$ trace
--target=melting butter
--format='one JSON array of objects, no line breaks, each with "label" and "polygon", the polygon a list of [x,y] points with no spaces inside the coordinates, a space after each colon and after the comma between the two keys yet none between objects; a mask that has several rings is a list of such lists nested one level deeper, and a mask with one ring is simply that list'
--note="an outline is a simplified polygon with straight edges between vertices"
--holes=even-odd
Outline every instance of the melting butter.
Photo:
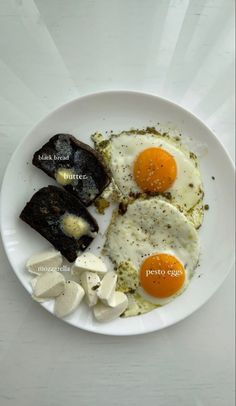
[{"label": "melting butter", "polygon": [[72,237],[76,239],[78,239],[83,235],[85,235],[89,233],[89,225],[84,219],[73,214],[66,214],[62,217],[61,222],[61,227],[64,233],[70,237]]},{"label": "melting butter", "polygon": [[56,173],[55,176],[56,181],[60,184],[64,186],[65,185],[71,184],[73,182],[73,178],[74,172],[72,168],[59,168]]}]

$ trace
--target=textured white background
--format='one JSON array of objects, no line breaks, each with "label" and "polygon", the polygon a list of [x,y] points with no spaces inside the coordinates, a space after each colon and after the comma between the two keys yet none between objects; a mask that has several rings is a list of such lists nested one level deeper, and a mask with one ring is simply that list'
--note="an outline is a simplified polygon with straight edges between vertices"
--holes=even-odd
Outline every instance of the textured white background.
[{"label": "textured white background", "polygon": [[[196,113],[215,131],[233,158],[234,144],[234,104],[233,81],[234,59],[234,0],[229,0],[0,0],[0,173],[1,177],[15,147],[32,126],[51,110],[71,99],[95,91],[110,89],[129,89],[147,91],[170,98]],[[72,328],[48,314],[28,296],[15,277],[1,247],[0,282],[0,403],[4,406],[57,406],[61,405],[94,406],[112,405],[146,406],[234,406],[233,386],[234,378],[234,278],[232,273],[214,297],[198,312],[179,324],[160,332],[134,337],[118,338],[95,335]]]}]

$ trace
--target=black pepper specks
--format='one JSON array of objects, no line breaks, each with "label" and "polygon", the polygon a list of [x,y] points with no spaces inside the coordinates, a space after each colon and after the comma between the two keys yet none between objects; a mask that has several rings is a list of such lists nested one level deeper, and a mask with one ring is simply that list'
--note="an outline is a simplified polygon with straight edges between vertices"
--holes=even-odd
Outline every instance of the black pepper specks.
[{"label": "black pepper specks", "polygon": [[100,284],[96,284],[98,285],[94,285],[91,289],[93,290],[97,290],[99,288]]},{"label": "black pepper specks", "polygon": [[129,205],[125,204],[127,203],[121,202],[119,205],[118,211],[120,215],[124,215],[125,214],[127,210],[127,206]]}]

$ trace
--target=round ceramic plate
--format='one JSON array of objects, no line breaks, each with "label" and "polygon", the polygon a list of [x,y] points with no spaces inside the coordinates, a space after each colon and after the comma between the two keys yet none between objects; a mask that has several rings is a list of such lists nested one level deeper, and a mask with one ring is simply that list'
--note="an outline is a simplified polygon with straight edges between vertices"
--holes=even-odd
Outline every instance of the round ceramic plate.
[{"label": "round ceramic plate", "polygon": [[[133,128],[142,128],[148,126],[154,126],[162,131],[169,131],[174,134],[181,133],[183,141],[188,144],[189,148],[199,156],[200,165],[205,191],[205,202],[210,208],[205,214],[204,223],[200,230],[201,250],[200,266],[197,270],[187,290],[173,301],[144,315],[128,318],[122,318],[103,324],[95,321],[88,307],[84,303],[71,315],[64,320],[77,327],[93,332],[112,335],[129,335],[145,333],[165,328],[187,317],[207,301],[222,283],[232,267],[233,262],[234,204],[233,200],[234,180],[234,169],[231,161],[223,147],[212,132],[195,116],[170,101],[151,95],[127,91],[110,91],[82,97],[64,105],[42,120],[20,144],[9,162],[2,186],[1,203],[1,229],[3,241],[7,255],[14,271],[26,290],[31,294],[30,276],[25,269],[26,260],[33,254],[50,246],[46,240],[19,219],[19,215],[25,204],[40,187],[55,183],[52,179],[31,164],[33,153],[56,133],[71,133],[84,142],[91,144],[90,135],[96,131],[103,132],[117,132]],[[102,233],[106,229],[111,214],[109,210],[104,216],[95,214]],[[97,246],[101,244],[100,237],[92,243],[91,250],[96,252]],[[53,301],[42,304],[48,311],[53,312]]]}]

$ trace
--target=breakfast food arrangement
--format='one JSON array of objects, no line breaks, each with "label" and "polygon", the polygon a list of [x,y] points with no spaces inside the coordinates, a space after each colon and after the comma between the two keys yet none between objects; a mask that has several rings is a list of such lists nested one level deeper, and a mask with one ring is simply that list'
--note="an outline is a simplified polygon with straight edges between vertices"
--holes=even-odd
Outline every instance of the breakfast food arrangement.
[{"label": "breakfast food arrangement", "polygon": [[[57,134],[50,138],[32,157],[32,164],[53,179],[58,184],[41,188],[33,195],[20,214],[20,218],[50,243],[49,248],[42,252],[37,252],[26,262],[26,269],[31,275],[32,297],[39,302],[54,300],[54,314],[62,318],[66,317],[77,309],[82,301],[91,309],[94,318],[100,322],[109,322],[119,317],[127,317],[138,316],[171,302],[188,288],[195,270],[199,263],[200,249],[199,235],[198,231],[202,224],[205,207],[203,201],[204,193],[197,156],[182,143],[181,136],[172,136],[147,127],[146,129],[125,131],[107,136],[95,132],[91,137],[94,148],[81,142],[74,136],[67,134]],[[104,215],[108,207],[113,208],[109,224],[103,236],[103,245],[96,256],[92,251],[99,231],[97,217]],[[96,215],[92,215],[89,210],[92,204],[96,209]]]}]

